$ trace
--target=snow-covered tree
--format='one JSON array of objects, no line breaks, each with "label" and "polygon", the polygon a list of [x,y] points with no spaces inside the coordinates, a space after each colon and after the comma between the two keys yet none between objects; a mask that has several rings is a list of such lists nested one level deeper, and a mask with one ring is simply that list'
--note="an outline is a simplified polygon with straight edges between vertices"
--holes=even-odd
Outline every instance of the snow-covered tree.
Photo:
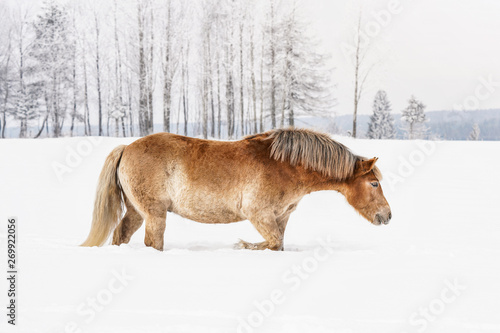
[{"label": "snow-covered tree", "polygon": [[27,137],[28,133],[28,128],[30,121],[36,119],[39,115],[39,91],[36,86],[30,85],[29,87],[25,87],[18,92],[16,97],[16,102],[13,114],[14,118],[20,121],[20,130],[19,137],[23,138]]},{"label": "snow-covered tree", "polygon": [[304,9],[299,6],[297,1],[280,2],[273,0],[269,0],[266,19],[263,23],[264,43],[262,58],[267,73],[266,77],[261,74],[261,79],[267,88],[265,98],[262,102],[270,117],[272,128],[288,125],[294,126],[296,116],[306,114],[327,115],[336,103],[333,93],[332,70],[329,55],[321,51],[319,40],[311,33],[309,22],[305,18]]},{"label": "snow-covered tree", "polygon": [[266,33],[266,38],[267,46],[263,55],[263,59],[266,63],[269,74],[269,83],[270,87],[269,92],[271,101],[268,109],[271,117],[271,127],[276,128],[276,114],[278,93],[277,74],[278,69],[277,58],[277,46],[281,40],[280,31],[277,26],[278,16],[276,8],[276,0],[269,0],[269,8],[266,20],[267,24],[263,27]]},{"label": "snow-covered tree", "polygon": [[476,123],[474,123],[473,126],[471,133],[469,135],[468,139],[472,141],[476,141],[479,140],[480,134],[480,129],[478,124]]},{"label": "snow-covered tree", "polygon": [[408,101],[409,105],[402,112],[402,119],[405,124],[406,122],[406,129],[408,139],[421,139],[425,137],[427,130],[425,123],[427,120],[424,112],[425,106],[422,102],[417,100],[414,96],[411,96],[410,100]]},{"label": "snow-covered tree", "polygon": [[328,115],[335,104],[333,93],[332,70],[328,62],[329,56],[319,51],[319,42],[308,31],[308,23],[302,18],[296,1],[292,1],[289,11],[282,22],[283,44],[280,48],[282,54],[279,58],[284,59],[284,70],[282,74],[283,86],[283,99],[281,107],[281,121],[279,125],[283,126],[286,118],[288,125],[293,126],[295,116],[301,114]]},{"label": "snow-covered tree", "polygon": [[138,62],[139,74],[139,126],[140,134],[144,136],[153,133],[153,107],[154,103],[153,99],[154,81],[155,72],[153,68],[154,64],[155,45],[154,40],[154,10],[152,1],[137,1],[137,27],[138,45],[137,45],[139,56]]},{"label": "snow-covered tree", "polygon": [[[43,0],[37,17],[25,11],[18,17],[12,16],[10,9],[24,9],[17,2],[0,3],[0,14],[9,9],[0,28],[0,131],[4,133],[6,124],[12,117],[21,126],[21,136],[28,134],[29,128],[38,125],[34,137],[44,134],[54,136],[79,134],[79,123],[83,122],[85,135],[111,135],[115,134],[134,135],[134,130],[142,135],[153,133],[153,113],[165,130],[179,133],[233,138],[269,128],[294,124],[296,117],[302,114],[328,113],[334,103],[330,58],[319,50],[319,44],[305,17],[305,10],[292,1],[268,0],[195,0],[146,0],[126,2],[116,0],[105,2],[95,0],[62,2],[55,0]],[[6,21],[12,17],[15,25]]]},{"label": "snow-covered tree", "polygon": [[172,101],[172,94],[174,82],[174,78],[177,72],[179,61],[180,63],[180,47],[179,39],[181,36],[181,30],[179,22],[184,19],[179,12],[175,10],[175,5],[172,4],[172,0],[167,0],[165,3],[165,14],[163,32],[164,30],[163,45],[163,60],[162,64],[163,70],[163,131],[170,132]]},{"label": "snow-covered tree", "polygon": [[391,139],[395,137],[394,119],[391,113],[391,105],[388,99],[385,91],[381,90],[376,93],[372,107],[373,111],[373,115],[370,117],[370,121],[367,134],[367,137],[371,139]]},{"label": "snow-covered tree", "polygon": [[[109,108],[110,112],[109,117],[115,121],[115,130],[114,134],[115,136],[119,136],[119,132],[120,122],[123,126],[123,119],[126,115],[127,107],[119,97],[116,97],[111,100]],[[123,133],[125,131],[123,127],[122,125],[122,129]]]},{"label": "snow-covered tree", "polygon": [[14,74],[11,67],[13,55],[12,27],[8,27],[5,31],[1,30],[0,31],[6,35],[0,34],[0,110],[0,127],[1,137],[5,139],[5,130],[7,123],[7,115],[9,114],[12,89],[14,78]]},{"label": "snow-covered tree", "polygon": [[68,93],[70,80],[72,73],[71,60],[74,44],[70,41],[71,36],[68,33],[68,19],[66,11],[53,1],[49,0],[43,3],[42,12],[37,18],[34,24],[35,38],[30,50],[30,56],[38,61],[37,67],[38,72],[32,75],[39,75],[43,83],[43,87],[46,103],[47,113],[46,118],[50,117],[52,124],[52,129],[54,137],[60,136],[66,115],[67,108],[67,104],[70,99]]}]

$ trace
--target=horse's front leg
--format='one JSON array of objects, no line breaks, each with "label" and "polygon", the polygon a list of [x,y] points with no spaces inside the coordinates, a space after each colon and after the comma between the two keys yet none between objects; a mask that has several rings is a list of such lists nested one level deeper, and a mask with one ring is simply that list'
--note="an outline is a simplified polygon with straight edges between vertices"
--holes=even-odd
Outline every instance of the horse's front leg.
[{"label": "horse's front leg", "polygon": [[245,249],[260,250],[269,249],[277,251],[283,250],[283,242],[284,228],[278,223],[278,219],[272,214],[267,215],[263,215],[253,216],[249,219],[254,226],[261,235],[265,240],[264,242],[256,243],[251,243],[241,240],[235,245],[239,248]]}]

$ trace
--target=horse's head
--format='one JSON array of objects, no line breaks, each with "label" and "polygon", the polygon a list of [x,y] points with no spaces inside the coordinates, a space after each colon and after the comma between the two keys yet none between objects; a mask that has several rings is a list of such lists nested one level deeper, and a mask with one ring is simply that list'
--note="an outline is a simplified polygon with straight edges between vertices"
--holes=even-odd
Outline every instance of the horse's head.
[{"label": "horse's head", "polygon": [[392,216],[390,207],[384,195],[380,184],[381,176],[380,171],[374,166],[378,158],[374,158],[369,160],[358,160],[355,165],[355,169],[353,177],[346,182],[346,186],[343,192],[347,200],[362,216],[375,225],[388,224]]}]

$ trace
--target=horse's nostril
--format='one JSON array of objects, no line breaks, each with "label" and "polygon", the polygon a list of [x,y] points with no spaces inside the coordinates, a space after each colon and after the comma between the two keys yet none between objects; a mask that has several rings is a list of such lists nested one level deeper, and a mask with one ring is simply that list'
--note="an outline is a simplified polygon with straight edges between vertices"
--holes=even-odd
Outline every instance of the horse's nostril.
[{"label": "horse's nostril", "polygon": [[392,219],[392,212],[389,212],[388,218],[389,220]]}]

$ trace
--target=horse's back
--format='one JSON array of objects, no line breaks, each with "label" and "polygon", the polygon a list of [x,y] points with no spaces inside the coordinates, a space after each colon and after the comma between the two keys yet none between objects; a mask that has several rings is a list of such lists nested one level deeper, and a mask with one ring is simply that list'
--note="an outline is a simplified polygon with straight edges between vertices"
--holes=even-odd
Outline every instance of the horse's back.
[{"label": "horse's back", "polygon": [[120,164],[119,178],[123,185],[125,195],[133,197],[132,201],[139,205],[144,202],[160,201],[170,210],[180,215],[201,222],[226,223],[245,219],[242,209],[244,194],[255,192],[265,164],[262,159],[268,156],[268,148],[264,145],[247,140],[237,141],[217,141],[192,138],[166,133],[158,133],[140,139],[132,143],[124,150]]}]

